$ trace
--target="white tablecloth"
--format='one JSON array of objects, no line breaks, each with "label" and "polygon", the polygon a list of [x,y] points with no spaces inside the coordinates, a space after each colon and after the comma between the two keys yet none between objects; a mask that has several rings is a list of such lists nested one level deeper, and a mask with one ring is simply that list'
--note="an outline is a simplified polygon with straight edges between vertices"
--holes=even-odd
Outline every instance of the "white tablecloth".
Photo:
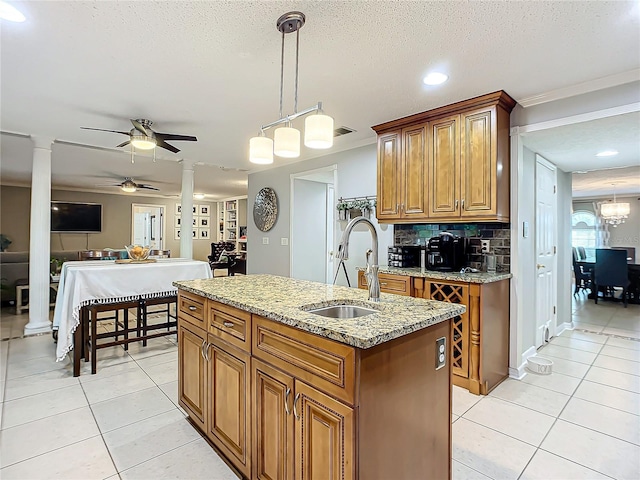
[{"label": "white tablecloth", "polygon": [[211,268],[207,262],[175,258],[173,259],[157,259],[156,263],[117,264],[113,261],[87,261],[65,262],[62,268],[54,313],[53,328],[58,329],[57,360],[61,361],[73,347],[73,334],[79,324],[81,307],[95,302],[100,303],[134,300],[138,298],[153,298],[177,293],[177,288],[172,285],[172,281],[212,278]]}]

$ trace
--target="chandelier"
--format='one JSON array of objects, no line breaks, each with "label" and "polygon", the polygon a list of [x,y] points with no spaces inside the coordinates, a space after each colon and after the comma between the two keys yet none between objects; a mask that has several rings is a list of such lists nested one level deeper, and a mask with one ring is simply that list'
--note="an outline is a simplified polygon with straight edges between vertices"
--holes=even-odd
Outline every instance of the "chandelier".
[{"label": "chandelier", "polygon": [[[250,139],[249,152],[249,161],[258,164],[273,164],[273,155],[288,158],[297,158],[300,154],[300,131],[292,126],[292,121],[299,117],[314,113],[305,119],[304,145],[316,149],[327,149],[333,145],[333,118],[322,113],[322,101],[311,107],[298,111],[298,67],[299,31],[305,23],[305,17],[303,13],[294,11],[283,15],[277,20],[276,27],[282,35],[280,89],[280,101],[279,120],[261,126],[259,135]],[[296,52],[295,71],[294,110],[292,114],[283,115],[283,90],[285,34],[296,32]],[[265,135],[265,131],[278,125],[274,132],[273,140]]]},{"label": "chandelier", "polygon": [[600,215],[605,221],[607,223],[615,227],[620,224],[624,224],[630,213],[630,204],[626,202],[616,202],[616,196],[614,191],[613,203],[602,203],[600,207]]}]

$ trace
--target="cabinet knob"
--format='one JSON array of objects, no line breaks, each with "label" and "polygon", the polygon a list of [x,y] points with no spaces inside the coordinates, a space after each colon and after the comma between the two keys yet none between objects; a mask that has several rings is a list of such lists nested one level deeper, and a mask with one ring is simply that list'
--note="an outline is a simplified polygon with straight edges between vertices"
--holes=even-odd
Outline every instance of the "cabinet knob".
[{"label": "cabinet knob", "polygon": [[192,305],[191,305],[188,307],[190,311],[196,311],[196,307]]},{"label": "cabinet knob", "polygon": [[224,321],[223,324],[225,327],[230,328],[234,327],[234,323],[233,323],[229,321]]}]

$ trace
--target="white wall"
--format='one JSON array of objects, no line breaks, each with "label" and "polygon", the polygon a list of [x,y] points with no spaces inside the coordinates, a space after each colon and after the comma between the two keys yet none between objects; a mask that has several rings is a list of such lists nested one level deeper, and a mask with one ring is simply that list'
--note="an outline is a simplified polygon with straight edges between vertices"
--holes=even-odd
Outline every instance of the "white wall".
[{"label": "white wall", "polygon": [[294,190],[295,204],[293,210],[293,224],[295,230],[291,232],[291,246],[293,263],[291,273],[292,278],[316,281],[324,283],[326,279],[326,267],[328,251],[325,234],[327,210],[326,205],[327,184],[300,179],[294,179]]},{"label": "white wall", "polygon": [[[248,211],[252,212],[256,194],[262,188],[267,186],[274,189],[278,197],[279,213],[275,226],[268,232],[260,232],[253,223],[251,215],[248,227],[248,248],[247,273],[267,273],[289,277],[290,267],[289,246],[280,245],[281,237],[289,238],[290,220],[290,175],[335,164],[337,168],[336,198],[375,195],[377,170],[376,155],[376,144],[366,146],[268,170],[249,174],[248,191]],[[347,264],[347,268],[352,286],[356,284],[356,266],[363,266],[365,261],[364,253],[371,243],[369,232],[358,226],[352,235],[349,249],[351,257]],[[380,264],[387,265],[387,249],[393,242],[393,227],[389,225],[379,225],[373,217],[372,221],[376,226],[379,238],[379,246]],[[336,234],[337,240],[342,235],[346,222],[337,222]],[[344,284],[344,275],[340,275],[337,283]],[[269,245],[262,244],[263,236],[269,239]]]}]

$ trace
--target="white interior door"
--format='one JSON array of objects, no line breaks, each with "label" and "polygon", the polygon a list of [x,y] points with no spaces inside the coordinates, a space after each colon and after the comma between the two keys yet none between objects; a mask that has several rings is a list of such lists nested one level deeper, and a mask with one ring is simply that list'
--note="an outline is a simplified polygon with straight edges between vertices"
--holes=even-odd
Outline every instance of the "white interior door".
[{"label": "white interior door", "polygon": [[144,245],[148,245],[153,249],[163,249],[164,227],[164,214],[165,206],[159,205],[132,204],[132,243]]},{"label": "white interior door", "polygon": [[557,296],[556,277],[557,221],[556,172],[556,167],[540,156],[536,154],[536,279],[535,285],[536,313],[536,348],[540,347],[555,334]]}]

